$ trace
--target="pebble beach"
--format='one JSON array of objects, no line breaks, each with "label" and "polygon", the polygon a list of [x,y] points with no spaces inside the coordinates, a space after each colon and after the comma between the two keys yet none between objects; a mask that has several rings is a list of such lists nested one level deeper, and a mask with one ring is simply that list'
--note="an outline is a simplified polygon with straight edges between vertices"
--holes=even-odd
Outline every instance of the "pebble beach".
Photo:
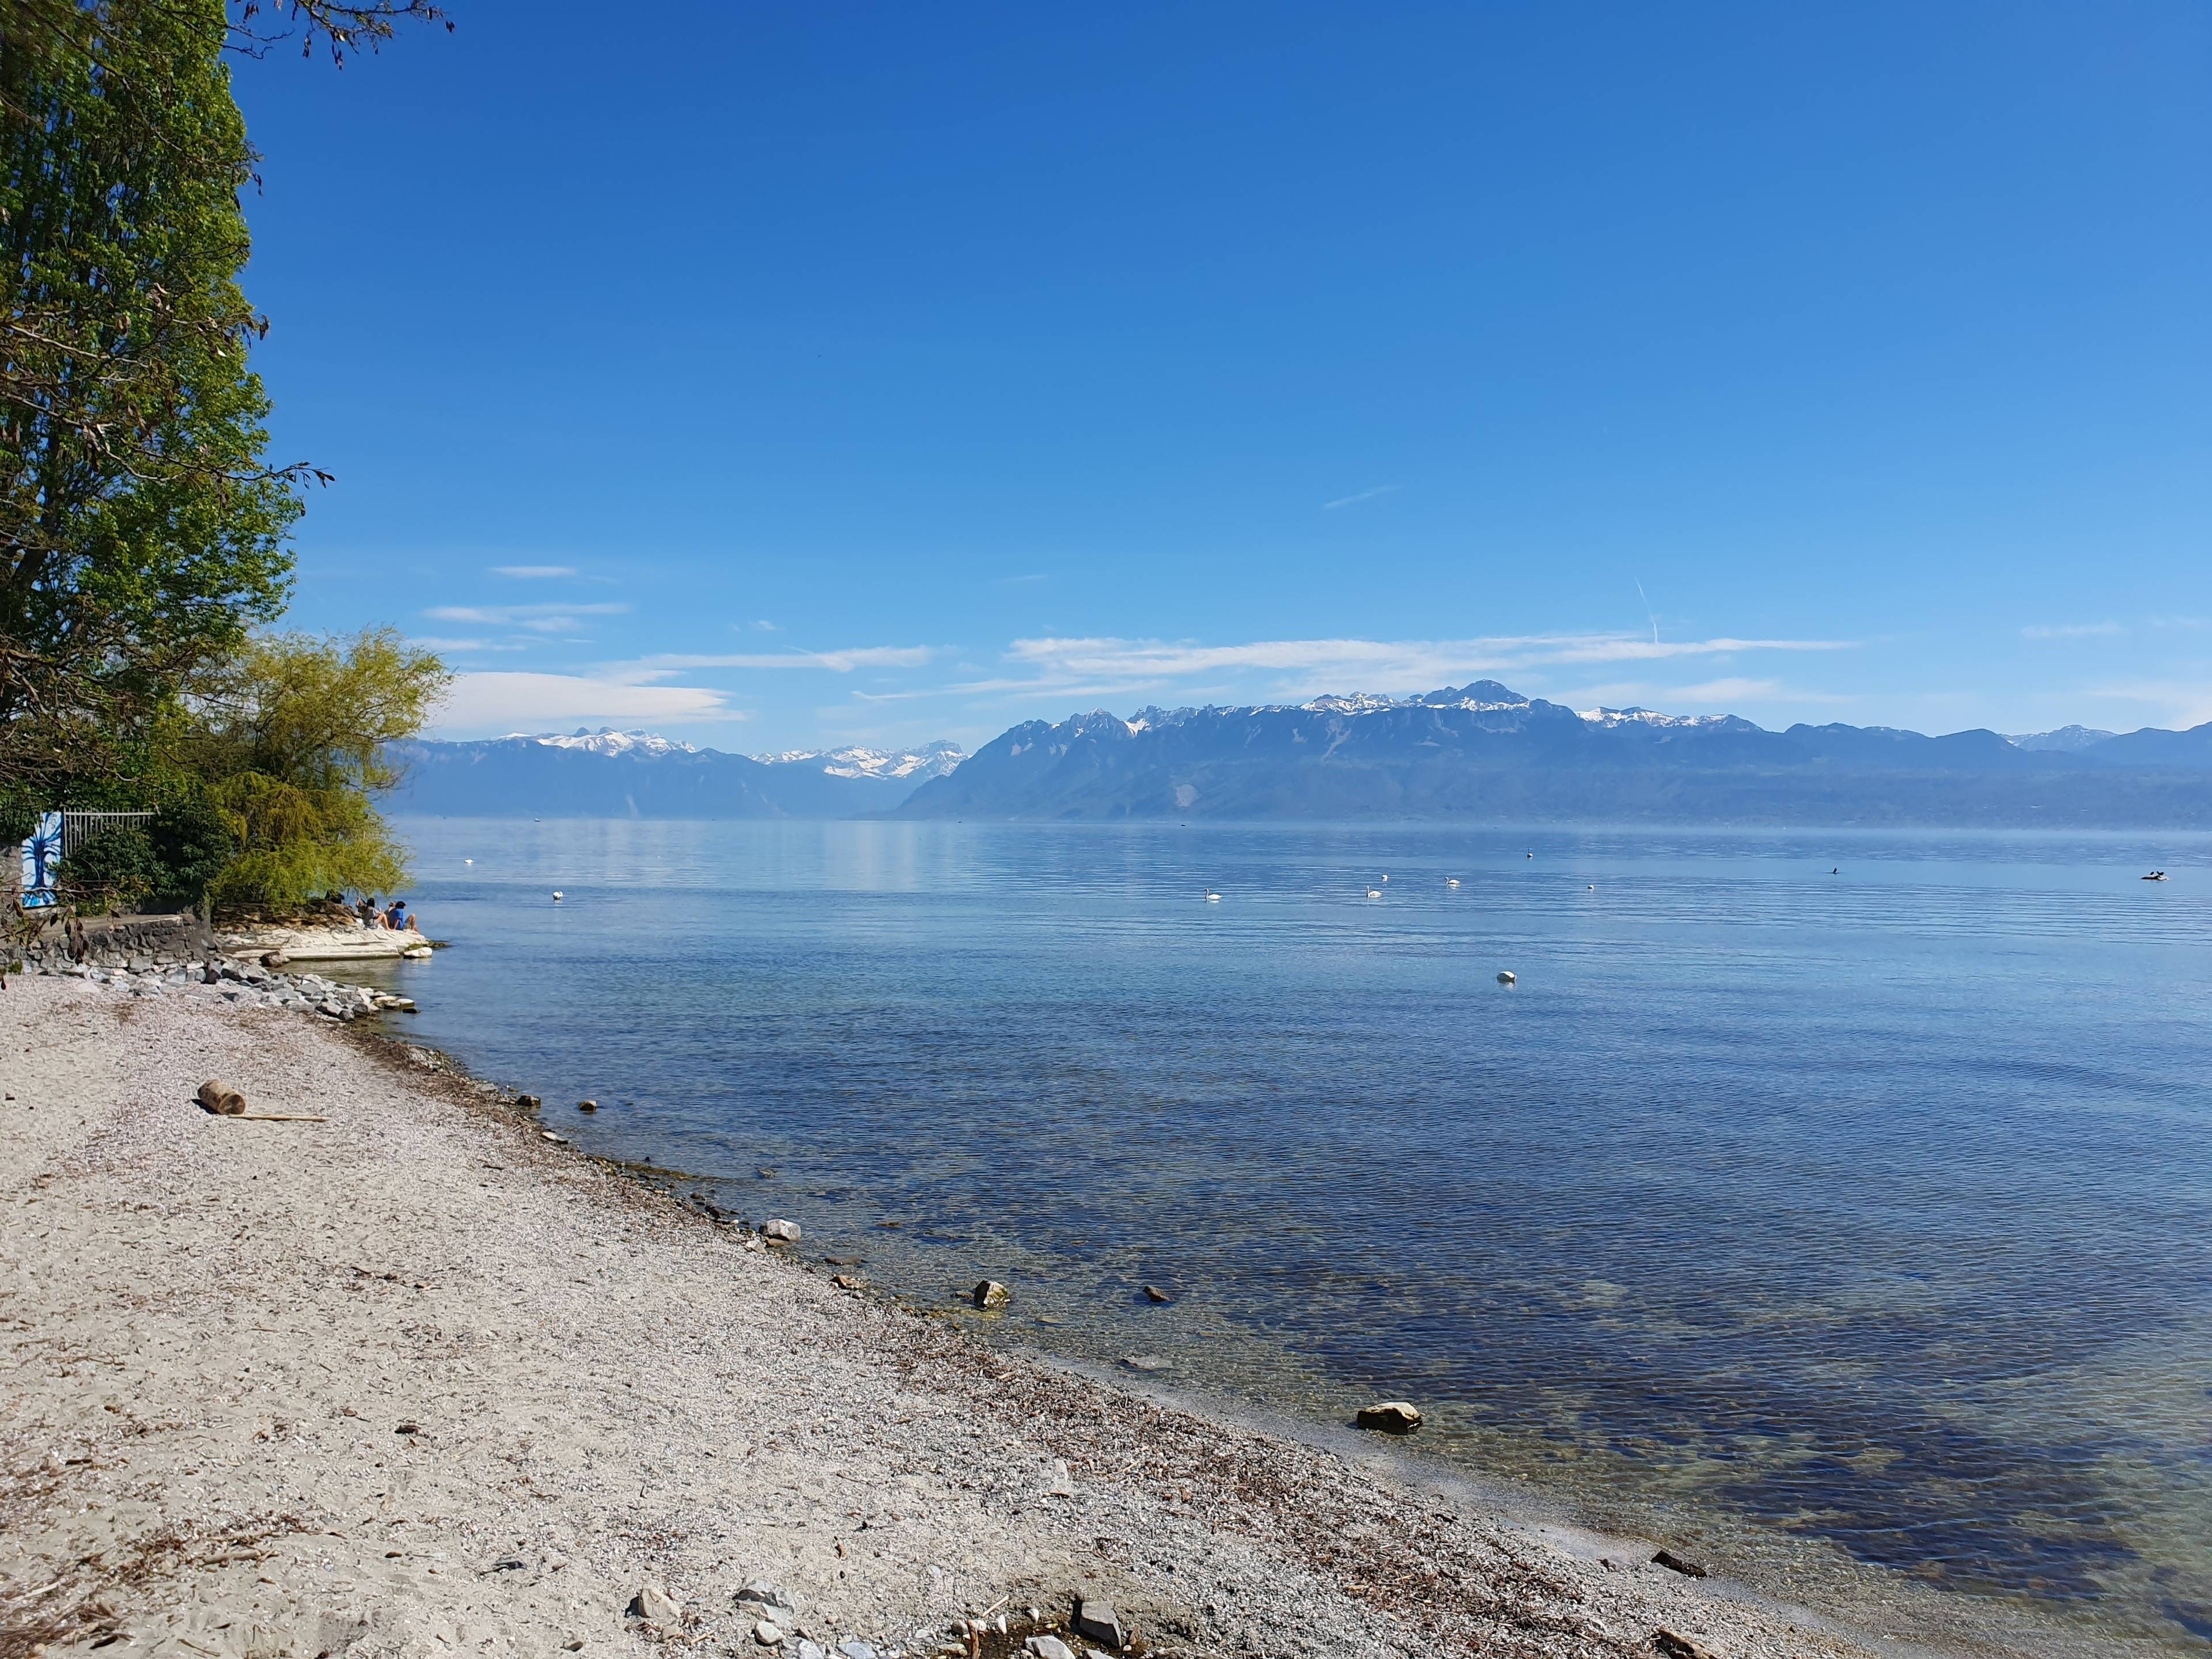
[{"label": "pebble beach", "polygon": [[[1473,1510],[1391,1437],[1353,1455],[1187,1409],[978,1341],[953,1322],[902,1308],[807,1253],[575,1152],[502,1091],[385,1032],[373,999],[185,972],[16,977],[0,995],[8,1151],[0,1242],[0,1656],[85,1652],[263,1658],[702,1650],[802,1659],[1069,1654],[1846,1656],[1875,1650],[1736,1587],[1655,1562],[1666,1540],[1600,1539]],[[211,1115],[193,1097],[219,1077],[278,1121]]]}]

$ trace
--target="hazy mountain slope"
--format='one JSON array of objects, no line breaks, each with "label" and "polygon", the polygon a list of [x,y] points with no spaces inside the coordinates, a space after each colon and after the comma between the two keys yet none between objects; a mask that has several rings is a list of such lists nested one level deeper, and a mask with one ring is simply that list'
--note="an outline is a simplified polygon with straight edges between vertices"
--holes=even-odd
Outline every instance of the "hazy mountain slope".
[{"label": "hazy mountain slope", "polygon": [[699,818],[717,819],[848,817],[889,811],[904,800],[920,782],[957,765],[961,753],[949,744],[912,753],[847,750],[798,753],[761,758],[690,747],[640,732],[580,732],[568,735],[520,735],[465,744],[422,741],[395,746],[405,775],[389,803],[395,812],[463,817]]},{"label": "hazy mountain slope", "polygon": [[981,749],[951,776],[926,784],[900,809],[901,816],[1048,818],[1195,817],[1255,818],[1462,817],[1497,822],[1551,819],[1832,824],[2212,824],[2212,775],[2167,774],[2101,757],[2110,743],[2081,754],[2022,750],[1996,732],[1975,731],[1936,737],[1887,728],[1802,725],[1774,733],[1734,717],[1676,718],[1640,709],[1577,712],[1486,682],[1412,699],[1324,698],[1303,706],[1144,712],[1127,721],[1103,712],[1016,726]]}]

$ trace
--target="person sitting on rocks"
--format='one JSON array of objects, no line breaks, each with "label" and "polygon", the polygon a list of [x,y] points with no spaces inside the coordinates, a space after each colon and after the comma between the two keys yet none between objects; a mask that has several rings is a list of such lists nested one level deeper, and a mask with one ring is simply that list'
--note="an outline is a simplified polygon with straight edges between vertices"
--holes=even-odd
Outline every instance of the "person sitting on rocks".
[{"label": "person sitting on rocks", "polygon": [[375,897],[373,894],[364,894],[354,908],[356,915],[363,927],[375,926],[379,909]]},{"label": "person sitting on rocks", "polygon": [[409,921],[404,900],[395,899],[392,906],[382,916],[382,923],[386,927],[396,931],[405,930]]}]

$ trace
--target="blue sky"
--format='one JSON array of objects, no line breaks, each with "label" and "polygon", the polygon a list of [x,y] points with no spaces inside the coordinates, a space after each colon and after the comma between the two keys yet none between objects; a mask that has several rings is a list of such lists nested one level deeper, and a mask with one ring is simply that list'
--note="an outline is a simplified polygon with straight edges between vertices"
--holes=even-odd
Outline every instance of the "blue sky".
[{"label": "blue sky", "polygon": [[1091,708],[1418,690],[1486,676],[1559,701],[1942,729],[2195,723],[2212,714],[2212,13],[2199,4],[915,7],[666,4],[626,14],[556,0],[452,0],[456,33],[419,33],[338,72],[283,52],[237,74],[264,165],[248,292],[274,322],[258,360],[276,403],[275,450],[335,472],[301,526],[297,626],[395,625],[440,645],[463,675],[442,727],[453,735],[617,724],[741,750],[989,736],[1018,720]]}]

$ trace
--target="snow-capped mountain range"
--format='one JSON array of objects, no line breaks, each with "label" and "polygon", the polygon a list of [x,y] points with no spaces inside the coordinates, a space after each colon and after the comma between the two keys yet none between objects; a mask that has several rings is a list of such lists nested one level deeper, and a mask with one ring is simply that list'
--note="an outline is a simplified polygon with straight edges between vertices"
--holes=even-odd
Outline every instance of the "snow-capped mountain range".
[{"label": "snow-capped mountain range", "polygon": [[517,733],[474,743],[418,742],[394,746],[404,774],[392,802],[396,811],[471,817],[622,817],[651,818],[854,817],[888,811],[920,785],[950,774],[965,757],[957,745],[940,740],[908,751],[854,748],[750,756],[706,749],[641,731],[580,728],[569,733]]},{"label": "snow-capped mountain range", "polygon": [[402,745],[409,775],[398,810],[477,816],[699,817],[847,817],[884,814],[952,817],[1380,817],[1792,823],[2212,826],[2212,726],[2117,735],[2081,726],[2011,737],[1982,730],[1933,737],[1890,727],[1801,725],[1774,732],[1732,714],[1674,715],[1641,707],[1575,709],[1483,680],[1405,698],[1354,692],[1289,704],[1090,713],[1015,726],[970,757],[945,741],[904,750],[852,747],[746,756],[702,749],[636,730],[519,734],[481,743]]},{"label": "snow-capped mountain range", "polygon": [[2149,729],[2118,737],[2080,728],[2011,738],[1982,730],[1933,737],[1893,728],[1802,725],[1772,732],[1736,715],[1673,715],[1639,707],[1577,710],[1484,681],[1405,698],[1354,693],[1283,705],[1141,710],[1126,719],[1102,711],[1017,726],[981,749],[951,775],[925,783],[898,809],[901,816],[976,818],[1434,818],[1830,824],[2212,825],[2212,724],[2179,732]]}]

